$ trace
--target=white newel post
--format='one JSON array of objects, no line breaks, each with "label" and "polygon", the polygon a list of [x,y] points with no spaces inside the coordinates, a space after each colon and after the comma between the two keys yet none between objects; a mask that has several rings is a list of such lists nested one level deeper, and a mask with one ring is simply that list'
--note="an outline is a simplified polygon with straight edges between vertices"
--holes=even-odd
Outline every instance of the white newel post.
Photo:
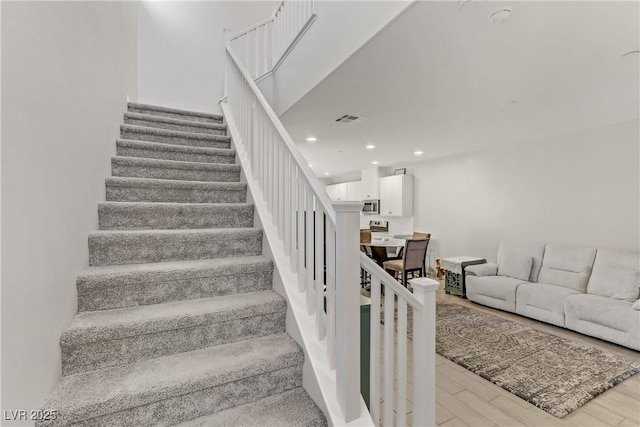
[{"label": "white newel post", "polygon": [[359,218],[363,202],[346,201],[332,203],[336,216],[336,260],[335,264],[336,278],[335,288],[336,308],[336,337],[335,341],[336,357],[336,376],[338,401],[346,423],[360,417],[360,311],[359,260]]},{"label": "white newel post", "polygon": [[418,278],[410,280],[415,297],[422,303],[422,312],[414,311],[413,346],[414,354],[413,359],[414,367],[414,395],[413,426],[435,426],[435,363],[436,303],[436,291],[439,286],[439,282],[435,280],[426,278]]}]

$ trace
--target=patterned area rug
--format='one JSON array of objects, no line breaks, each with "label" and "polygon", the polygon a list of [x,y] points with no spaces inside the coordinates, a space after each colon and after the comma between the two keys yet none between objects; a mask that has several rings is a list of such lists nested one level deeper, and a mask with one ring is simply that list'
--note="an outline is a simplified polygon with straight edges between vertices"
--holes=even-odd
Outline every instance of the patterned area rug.
[{"label": "patterned area rug", "polygon": [[563,417],[603,392],[640,371],[640,362],[531,328],[518,323],[455,304],[437,304],[436,353],[460,365],[558,418]]}]

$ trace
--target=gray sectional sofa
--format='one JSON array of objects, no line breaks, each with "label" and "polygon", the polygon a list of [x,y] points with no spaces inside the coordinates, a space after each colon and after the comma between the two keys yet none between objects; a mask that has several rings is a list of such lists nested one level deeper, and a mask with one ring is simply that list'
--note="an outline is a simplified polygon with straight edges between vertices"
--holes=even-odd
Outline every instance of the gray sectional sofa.
[{"label": "gray sectional sofa", "polygon": [[504,242],[500,246],[496,262],[466,267],[466,291],[469,299],[480,304],[532,318],[625,346],[640,351],[640,252],[527,242]]}]

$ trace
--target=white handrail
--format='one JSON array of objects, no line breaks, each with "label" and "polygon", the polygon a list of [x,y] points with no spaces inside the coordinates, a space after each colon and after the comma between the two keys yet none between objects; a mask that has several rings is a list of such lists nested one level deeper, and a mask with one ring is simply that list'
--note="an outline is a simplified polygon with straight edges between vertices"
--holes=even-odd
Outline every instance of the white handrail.
[{"label": "white handrail", "polygon": [[[413,401],[421,403],[413,406],[413,426],[435,426],[435,292],[440,284],[436,280],[424,278],[410,279],[414,294],[405,288],[367,256],[361,252],[360,257],[360,266],[371,278],[370,381],[369,409],[374,422],[380,422],[383,426],[396,425],[401,426],[406,425],[406,406],[408,382],[407,377],[407,305],[413,309]],[[380,352],[381,337],[380,324],[380,310],[384,311],[383,351]],[[380,396],[383,401],[383,418],[380,417]],[[382,377],[384,385],[381,397],[380,382]],[[384,285],[384,305],[382,306],[382,287]],[[398,414],[394,422],[393,416],[394,410]],[[385,364],[380,373],[381,362]],[[394,327],[397,323],[397,333]],[[396,374],[394,379],[394,364]],[[396,389],[394,393],[394,382]]]},{"label": "white handrail", "polygon": [[294,158],[306,180],[310,184],[322,207],[329,217],[334,225],[335,223],[335,213],[332,207],[332,203],[325,189],[321,184],[298,149],[292,139],[256,84],[251,78],[250,75],[237,56],[228,46],[226,50],[228,56],[232,59],[254,94],[261,107],[262,107],[278,133],[289,152]]},{"label": "white handrail", "polygon": [[236,33],[230,37],[231,44],[254,80],[258,81],[270,74],[282,64],[284,60],[314,21],[316,17],[314,9],[314,0],[283,0],[275,10],[271,16],[255,24]]},{"label": "white handrail", "polygon": [[329,371],[335,367],[334,394],[344,423],[363,417],[360,390],[360,345],[356,338],[360,332],[360,320],[358,276],[358,247],[359,217],[362,207],[362,202],[339,202],[332,204],[324,188],[313,173],[275,113],[228,42],[226,50],[225,88],[226,92],[224,111],[237,153],[248,181],[251,185],[253,198],[267,206],[267,215],[261,215],[261,221],[268,221],[267,228],[274,230],[267,235],[281,240],[288,265],[277,265],[279,270],[288,269],[297,274],[297,291],[305,294],[307,316],[313,317],[316,338],[324,348],[324,363]]}]

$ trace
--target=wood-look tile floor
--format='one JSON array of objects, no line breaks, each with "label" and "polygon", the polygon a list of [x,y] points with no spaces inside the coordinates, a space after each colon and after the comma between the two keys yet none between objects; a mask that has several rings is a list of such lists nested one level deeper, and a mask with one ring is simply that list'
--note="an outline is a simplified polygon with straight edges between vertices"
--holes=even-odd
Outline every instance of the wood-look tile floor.
[{"label": "wood-look tile floor", "polygon": [[[640,426],[640,374],[637,374],[603,393],[562,419],[558,419],[488,381],[441,356],[436,355],[436,423],[440,426],[575,426],[585,427],[616,426]],[[482,306],[456,296],[446,295],[441,284],[437,294],[437,302],[456,303],[527,325],[533,328],[563,337],[634,359],[640,360],[640,353],[632,350],[534,320]],[[408,389],[407,408],[407,425],[412,425],[413,398],[410,385]],[[408,378],[412,375],[411,341],[408,341]],[[381,381],[381,397],[383,385]]]}]

